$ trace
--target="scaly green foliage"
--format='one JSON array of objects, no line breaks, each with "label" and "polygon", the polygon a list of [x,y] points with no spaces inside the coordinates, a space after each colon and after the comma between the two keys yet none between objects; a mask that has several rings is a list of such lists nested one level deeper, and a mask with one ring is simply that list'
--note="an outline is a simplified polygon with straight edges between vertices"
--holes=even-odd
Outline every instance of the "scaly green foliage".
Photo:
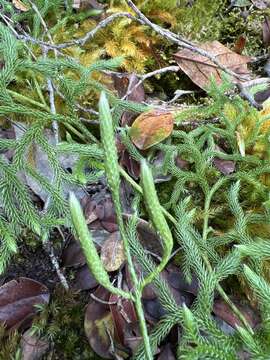
[{"label": "scaly green foliage", "polygon": [[[268,139],[265,135],[265,128],[261,125],[267,122],[268,117],[250,107],[247,103],[237,96],[229,98],[225,95],[232,87],[227,79],[220,88],[213,84],[209,92],[214,98],[207,107],[194,108],[194,113],[200,117],[212,115],[220,117],[220,123],[203,125],[191,130],[175,130],[172,134],[172,141],[153,146],[149,158],[150,164],[156,151],[162,151],[165,155],[163,164],[166,174],[171,174],[174,184],[174,190],[167,202],[162,205],[170,210],[170,219],[175,242],[179,243],[182,251],[181,260],[181,267],[188,282],[195,275],[200,285],[196,300],[190,309],[176,305],[165,282],[160,278],[153,277],[153,283],[156,287],[159,300],[167,313],[150,334],[150,343],[153,352],[174,325],[178,324],[183,330],[183,335],[178,345],[178,359],[237,359],[239,351],[245,349],[255,358],[267,358],[269,354],[269,307],[268,294],[270,287],[264,268],[263,259],[268,257],[269,251],[261,245],[269,239],[269,231],[254,234],[252,230],[255,225],[269,226],[269,217],[268,202],[269,190],[262,177],[270,172],[269,154],[264,150],[268,145]],[[246,319],[224,291],[220,283],[229,282],[232,276],[237,276],[244,292],[248,287],[260,303],[263,322],[260,331],[252,329]],[[146,278],[155,272],[155,264],[144,251],[138,239],[136,231],[136,218],[143,210],[139,204],[143,204],[142,190],[137,185],[134,189],[139,192],[140,201],[135,202],[136,213],[127,225],[126,232],[132,254],[142,266]],[[215,290],[217,291],[242,324],[233,334],[224,334],[212,316]],[[236,170],[225,175],[212,165],[214,157],[235,162]],[[189,162],[189,169],[180,169],[175,162],[175,156],[180,156]],[[145,359],[144,346],[140,346],[133,359]],[[139,161],[140,157],[130,144],[130,155]],[[225,146],[227,152],[217,149],[220,138]],[[183,114],[176,117],[180,128]],[[123,134],[126,144],[130,142],[129,136]],[[155,223],[157,219],[150,215],[150,219],[159,231]],[[217,212],[222,203],[223,217]],[[150,198],[145,202],[153,206]],[[243,145],[246,154],[241,153]],[[240,141],[238,131],[242,131]],[[233,243],[238,246],[232,248]],[[222,221],[225,215],[226,222]],[[254,252],[249,251],[249,246]]]}]

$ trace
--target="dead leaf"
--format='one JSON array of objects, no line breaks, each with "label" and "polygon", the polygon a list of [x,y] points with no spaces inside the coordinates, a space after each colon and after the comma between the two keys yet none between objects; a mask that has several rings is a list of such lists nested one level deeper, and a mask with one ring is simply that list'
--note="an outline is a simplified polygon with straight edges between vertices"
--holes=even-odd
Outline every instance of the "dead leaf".
[{"label": "dead leaf", "polygon": [[144,150],[162,141],[168,137],[172,133],[173,129],[174,120],[171,112],[162,111],[158,110],[151,110],[151,111],[144,113],[137,117],[132,126],[130,130],[130,135],[133,142],[139,149]]},{"label": "dead leaf", "polygon": [[101,260],[106,270],[109,272],[118,270],[125,260],[124,248],[123,247],[123,242],[120,237],[120,233],[118,231],[113,233],[108,237],[108,238],[103,245],[101,249]]},{"label": "dead leaf", "polygon": [[98,284],[96,280],[90,271],[87,265],[85,265],[78,269],[77,270],[75,273],[75,277],[73,282],[72,289],[80,291],[86,290],[93,289],[98,286]]},{"label": "dead leaf", "polygon": [[50,297],[48,288],[42,284],[29,278],[20,277],[16,280],[12,280],[0,287],[0,323],[5,325],[7,329],[17,329],[20,327],[28,325],[31,321],[37,310],[35,306],[39,304],[44,304],[48,303]]},{"label": "dead leaf", "polygon": [[[225,160],[221,158],[217,157],[214,157],[213,159],[213,163],[215,166],[222,174],[227,175],[228,175],[234,172],[235,171],[235,167],[236,165],[234,161],[230,160]],[[224,152],[220,147],[216,146],[216,150],[220,152],[224,153]]]},{"label": "dead leaf", "polygon": [[269,47],[270,43],[270,19],[269,17],[265,17],[262,27],[263,33],[263,41],[265,46],[268,47]]},{"label": "dead leaf", "polygon": [[[183,72],[185,72],[192,81],[202,89],[206,89],[210,83],[211,76],[213,76],[218,84],[222,84],[222,78],[221,76],[222,72],[211,60],[188,49],[183,49],[175,54],[175,58],[177,63]],[[206,51],[213,56],[224,66],[239,75],[244,76],[249,79],[251,74],[247,67],[247,63],[251,60],[248,56],[239,55],[217,41],[204,43],[199,45],[201,49]],[[238,79],[234,78],[233,81],[239,81]]]},{"label": "dead leaf", "polygon": [[22,336],[21,342],[22,356],[22,360],[37,360],[41,359],[43,355],[47,352],[49,348],[49,344],[47,340],[41,339],[34,335],[32,335],[30,330],[27,330]]},{"label": "dead leaf", "polygon": [[174,360],[176,359],[172,351],[170,344],[166,344],[162,350],[159,356],[158,356],[157,360]]},{"label": "dead leaf", "polygon": [[[25,161],[29,161],[36,171],[42,176],[50,183],[52,183],[54,178],[54,171],[51,166],[50,162],[46,153],[40,145],[34,143],[29,147],[29,151],[25,155]],[[45,203],[49,195],[45,188],[38,182],[29,174],[25,172],[21,174],[20,179],[26,183],[37,196]],[[73,169],[78,159],[78,156],[73,154],[62,154],[58,153],[58,158],[59,164],[64,170],[72,172]],[[73,184],[67,182],[62,184],[62,192],[64,197],[68,198],[70,191],[73,191],[76,195],[77,198],[81,199],[85,195],[85,191],[83,190],[81,186]],[[53,132],[49,129],[44,129],[44,135],[50,145],[54,145],[55,140]],[[16,140],[21,140],[25,133],[26,132],[19,127],[14,125]],[[24,124],[24,128],[28,126]]]},{"label": "dead leaf", "polygon": [[28,8],[22,1],[18,0],[12,0],[12,4],[13,4],[15,8],[23,12],[25,12],[29,10],[29,6]]},{"label": "dead leaf", "polygon": [[270,1],[268,0],[251,0],[255,7],[256,7],[261,10],[265,9],[270,7]]},{"label": "dead leaf", "polygon": [[62,253],[62,266],[67,267],[80,266],[86,264],[86,260],[84,255],[81,249],[79,242],[77,241],[73,238],[73,239],[69,241],[68,245],[65,248]]},{"label": "dead leaf", "polygon": [[[87,307],[85,315],[85,319],[84,324],[85,332],[91,347],[101,358],[109,359],[113,359],[110,349],[111,342],[110,340],[109,333],[112,337],[114,334],[114,326],[111,313],[108,305],[97,301],[98,300],[91,299]],[[104,288],[100,286],[95,292],[94,295],[99,299],[103,301],[109,301],[110,293]]]},{"label": "dead leaf", "polygon": [[91,223],[93,225],[95,218],[99,222],[104,229],[110,232],[114,232],[118,230],[118,226],[116,221],[116,217],[112,200],[110,195],[104,190],[99,189],[99,191],[92,196],[86,195],[83,200],[82,203],[84,207],[84,211],[86,219],[87,219],[87,223]]},{"label": "dead leaf", "polygon": [[[228,305],[221,299],[214,301],[214,303],[213,310],[214,314],[226,322],[231,326],[236,329],[236,326],[241,326],[241,323],[237,316],[233,313]],[[252,307],[248,304],[244,304],[239,300],[235,298],[232,298],[232,301],[241,312],[244,316],[252,328],[254,328],[259,324],[260,320],[258,315]]]},{"label": "dead leaf", "polygon": [[120,298],[116,295],[112,294],[110,297],[110,308],[113,319],[114,326],[116,338],[120,343],[124,345],[125,335],[126,329],[131,325],[137,323],[137,318],[135,310],[133,304],[130,300]]},{"label": "dead leaf", "polygon": [[233,50],[235,52],[238,54],[242,54],[243,51],[245,47],[246,42],[246,38],[243,36],[239,36],[239,37],[235,43]]},{"label": "dead leaf", "polygon": [[[138,83],[140,79],[138,78],[136,74],[132,73],[130,74],[125,73],[121,74],[112,74],[115,89],[118,91],[118,97],[122,97],[131,90],[130,94],[125,98],[128,100],[140,103],[145,100],[145,95],[144,88],[143,84],[138,85],[140,86],[135,87]],[[136,115],[132,112],[128,111],[124,111],[122,115],[121,120],[121,125],[123,126],[127,125],[130,127]]]}]

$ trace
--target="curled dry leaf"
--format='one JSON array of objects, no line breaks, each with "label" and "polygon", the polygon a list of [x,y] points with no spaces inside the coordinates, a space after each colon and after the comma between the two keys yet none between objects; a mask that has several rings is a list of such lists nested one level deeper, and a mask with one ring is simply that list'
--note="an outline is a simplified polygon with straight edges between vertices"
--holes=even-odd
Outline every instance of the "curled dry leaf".
[{"label": "curled dry leaf", "polygon": [[17,329],[29,325],[37,310],[36,310],[35,306],[39,304],[44,304],[48,303],[50,297],[48,288],[42,284],[29,278],[20,277],[16,280],[12,280],[0,287],[0,323],[5,325],[7,329]]},{"label": "curled dry leaf", "polygon": [[130,130],[130,135],[133,142],[139,149],[144,150],[162,141],[168,137],[172,133],[174,121],[173,116],[171,112],[156,110],[152,110],[142,114],[134,121]]},{"label": "curled dry leaf", "polygon": [[123,245],[123,243],[120,237],[120,233],[118,232],[114,232],[114,233],[110,235],[106,241],[104,243],[101,249],[101,260],[106,270],[110,272],[118,270],[125,260],[124,250]]},{"label": "curled dry leaf", "polygon": [[[184,49],[175,54],[175,58],[177,63],[183,72],[187,74],[192,81],[202,89],[206,89],[210,83],[211,76],[213,76],[218,84],[222,84],[222,71],[211,60],[188,49]],[[247,80],[250,79],[250,72],[247,67],[247,63],[251,60],[249,57],[238,54],[232,51],[217,41],[204,43],[199,45],[201,49],[205,50],[216,58],[223,66],[239,75],[244,76]],[[237,78],[232,79],[237,82]]]}]

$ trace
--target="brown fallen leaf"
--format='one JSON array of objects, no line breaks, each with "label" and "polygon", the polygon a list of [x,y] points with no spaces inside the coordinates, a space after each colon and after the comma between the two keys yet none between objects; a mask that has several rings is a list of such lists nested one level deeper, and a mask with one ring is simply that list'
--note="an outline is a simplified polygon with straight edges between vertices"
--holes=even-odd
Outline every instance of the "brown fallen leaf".
[{"label": "brown fallen leaf", "polygon": [[130,324],[137,324],[137,318],[133,303],[129,300],[120,298],[117,295],[113,294],[110,297],[110,308],[113,320],[116,338],[118,341],[124,345],[125,335],[126,330]]},{"label": "brown fallen leaf", "polygon": [[162,141],[168,137],[172,133],[174,121],[173,116],[171,112],[156,110],[152,110],[142,114],[134,121],[130,130],[130,135],[133,142],[139,149],[144,150]]},{"label": "brown fallen leaf", "polygon": [[263,42],[266,47],[269,47],[270,43],[270,19],[269,17],[265,17],[262,27],[263,33]]},{"label": "brown fallen leaf", "polygon": [[109,272],[118,270],[125,260],[124,248],[123,247],[123,242],[120,237],[120,233],[118,232],[119,231],[112,233],[104,243],[101,249],[101,260],[106,270]]},{"label": "brown fallen leaf", "polygon": [[176,359],[172,351],[170,344],[166,344],[162,350],[159,356],[158,356],[157,360],[174,360]]},{"label": "brown fallen leaf", "polygon": [[18,0],[12,0],[12,4],[13,4],[15,8],[23,12],[25,12],[29,10],[29,7],[25,5],[22,1]]},{"label": "brown fallen leaf", "polygon": [[[241,322],[231,310],[229,306],[221,299],[219,299],[214,302],[213,310],[214,314],[223,320],[227,323],[234,328],[236,328],[236,326],[241,326]],[[232,297],[232,301],[241,312],[244,316],[252,328],[255,328],[260,322],[259,316],[258,315],[252,307],[248,304],[244,304],[237,299],[233,298]]]},{"label": "brown fallen leaf", "polygon": [[[202,89],[206,89],[209,85],[211,76],[213,76],[218,84],[222,83],[222,76],[221,78],[222,71],[209,59],[192,51],[187,49],[183,49],[175,54],[175,58],[177,63],[183,72],[197,85]],[[206,51],[212,55],[225,67],[239,75],[245,76],[247,80],[250,79],[251,74],[247,67],[247,63],[251,60],[248,56],[239,55],[217,41],[200,44],[200,48]],[[237,78],[232,79],[237,82]]]},{"label": "brown fallen leaf", "polygon": [[[109,306],[98,301],[93,299],[91,299],[87,307],[85,315],[85,319],[84,324],[85,332],[91,347],[100,357],[107,359],[112,359],[113,357],[110,351],[110,343],[111,345],[109,334],[110,333],[111,337],[114,333],[114,328],[112,318],[110,311]],[[95,296],[102,301],[109,301],[110,293],[104,288],[100,286],[94,293]]]},{"label": "brown fallen leaf", "polygon": [[236,41],[234,46],[233,51],[237,53],[238,54],[242,54],[243,51],[245,47],[246,42],[246,38],[243,36],[239,36],[239,37]]},{"label": "brown fallen leaf", "polygon": [[[236,165],[234,161],[230,160],[227,160],[220,158],[218,156],[213,158],[213,163],[215,166],[222,174],[227,175],[233,173],[235,170]],[[218,151],[222,153],[226,153],[220,147],[216,145],[215,148]]]},{"label": "brown fallen leaf", "polygon": [[[130,94],[125,98],[128,100],[140,103],[145,100],[145,95],[143,83],[136,87],[136,86],[140,80],[135,73],[130,74],[124,73],[122,74],[113,74],[114,87],[118,92],[119,97],[123,97],[125,95],[131,90]],[[126,111],[122,113],[121,122],[122,127],[126,125],[131,125],[136,115],[135,116],[134,112]]]},{"label": "brown fallen leaf", "polygon": [[256,7],[261,10],[268,8],[270,8],[270,1],[268,0],[251,0],[255,7]]},{"label": "brown fallen leaf", "polygon": [[29,278],[20,277],[16,280],[12,280],[0,287],[0,323],[6,326],[7,329],[17,329],[21,327],[28,326],[30,323],[37,310],[35,306],[39,304],[48,304],[50,296],[48,288],[42,284]]},{"label": "brown fallen leaf", "polygon": [[80,268],[76,270],[74,279],[72,287],[72,289],[79,291],[93,289],[98,286],[98,284],[96,280],[90,271],[87,265],[85,265]]},{"label": "brown fallen leaf", "polygon": [[32,335],[30,330],[27,330],[22,336],[21,342],[22,356],[22,360],[38,360],[42,358],[44,354],[48,351],[49,347],[49,342],[43,339],[39,339],[36,335]]}]

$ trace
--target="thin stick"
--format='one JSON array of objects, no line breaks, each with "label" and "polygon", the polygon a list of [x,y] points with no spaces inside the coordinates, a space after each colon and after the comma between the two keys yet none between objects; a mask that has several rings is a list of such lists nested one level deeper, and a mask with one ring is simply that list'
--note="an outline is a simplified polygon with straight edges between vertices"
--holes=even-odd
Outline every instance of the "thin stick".
[{"label": "thin stick", "polygon": [[97,32],[105,27],[116,19],[122,17],[126,17],[132,20],[138,21],[138,22],[142,23],[141,21],[127,12],[120,12],[115,14],[114,14],[101,21],[95,28],[90,31],[84,36],[78,39],[64,43],[60,44],[51,44],[34,38],[28,35],[17,35],[18,39],[22,40],[47,47],[49,49],[63,49],[74,46],[83,45],[90,39],[92,39]]},{"label": "thin stick", "polygon": [[134,85],[134,86],[129,89],[128,90],[126,94],[122,97],[122,100],[124,100],[135,90],[147,79],[156,75],[161,74],[168,72],[176,72],[180,70],[179,66],[173,65],[174,66],[170,66],[155,70],[144,75],[140,75],[139,77],[141,77],[140,81]]}]

